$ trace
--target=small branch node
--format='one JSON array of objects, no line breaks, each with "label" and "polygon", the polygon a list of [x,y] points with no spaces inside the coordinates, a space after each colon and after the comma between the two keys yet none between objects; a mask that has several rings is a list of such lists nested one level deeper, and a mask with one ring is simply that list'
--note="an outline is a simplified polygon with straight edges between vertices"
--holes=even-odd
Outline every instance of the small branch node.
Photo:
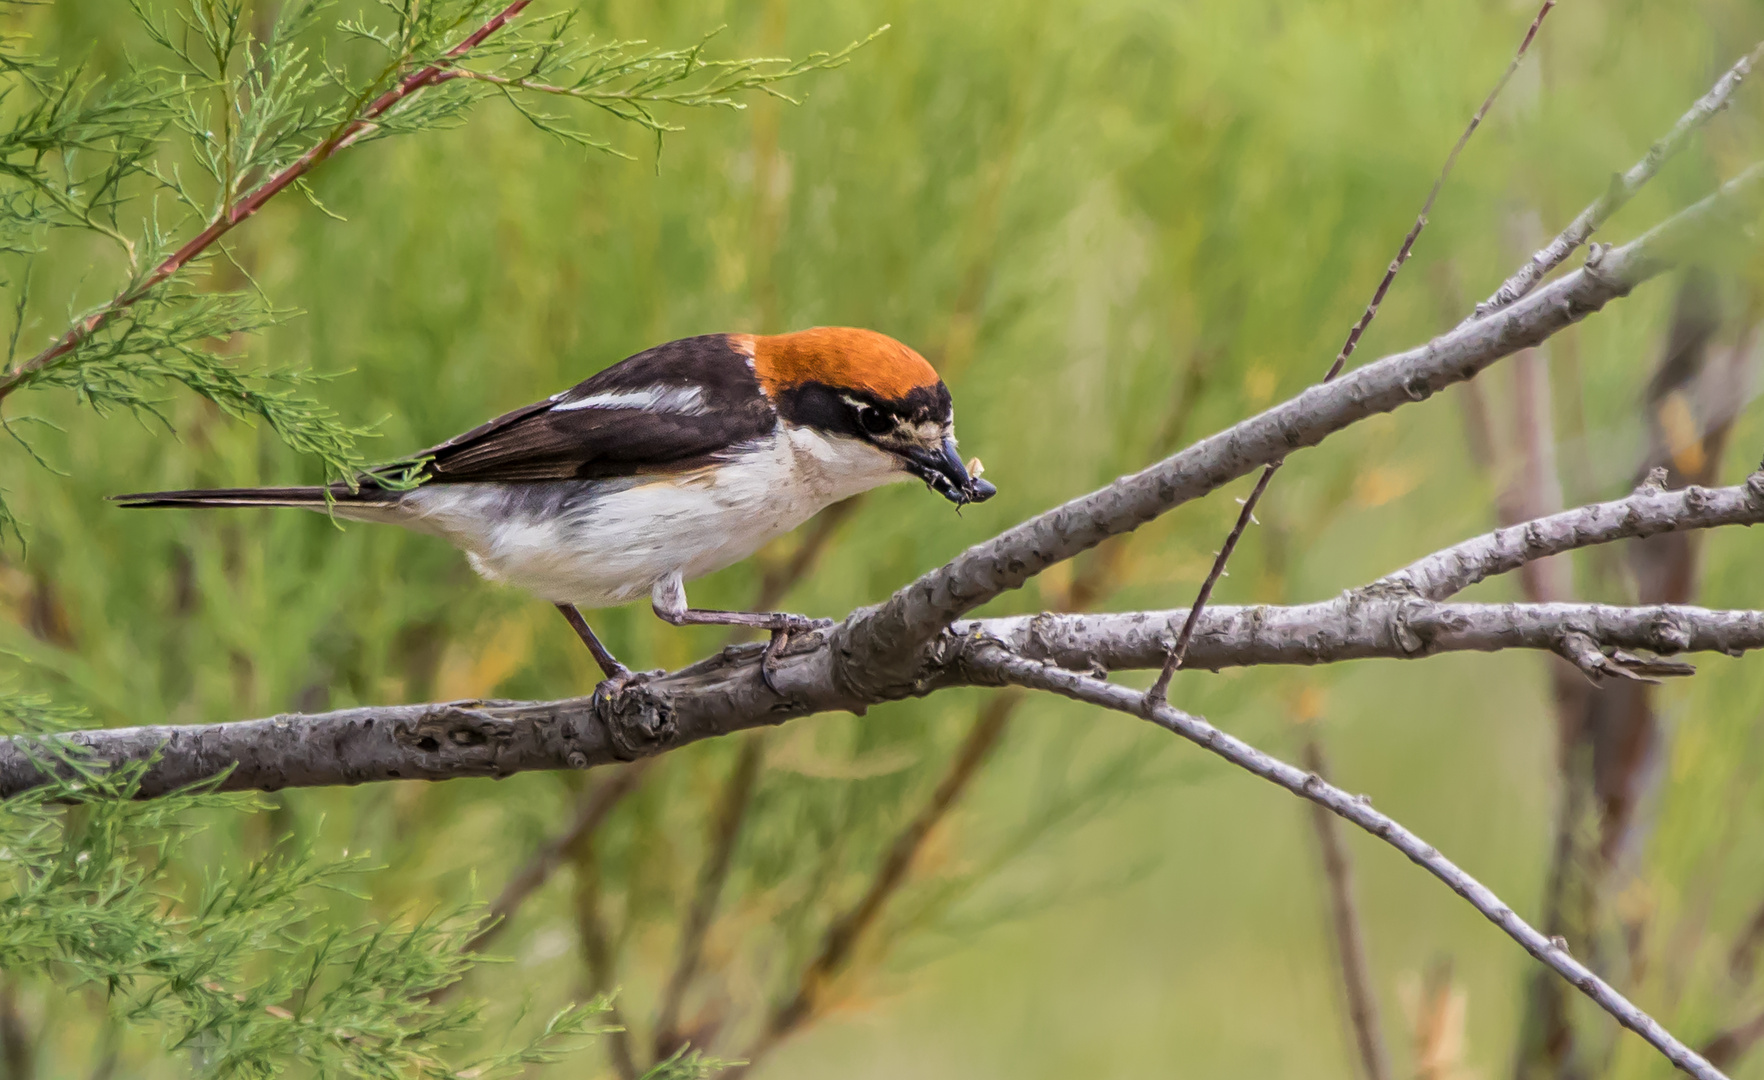
[{"label": "small branch node", "polygon": [[1636,676],[1659,677],[1649,680],[1658,682],[1658,678],[1687,677],[1695,674],[1696,668],[1691,663],[1656,657],[1645,657],[1620,649],[1613,649],[1610,655],[1612,662],[1621,666],[1623,670]]},{"label": "small branch node", "polygon": [[1684,662],[1655,657],[1646,657],[1613,647],[1607,652],[1589,635],[1580,631],[1570,631],[1562,635],[1556,651],[1578,669],[1595,685],[1601,685],[1605,678],[1612,677],[1656,685],[1665,677],[1682,677],[1694,674],[1694,666]]}]

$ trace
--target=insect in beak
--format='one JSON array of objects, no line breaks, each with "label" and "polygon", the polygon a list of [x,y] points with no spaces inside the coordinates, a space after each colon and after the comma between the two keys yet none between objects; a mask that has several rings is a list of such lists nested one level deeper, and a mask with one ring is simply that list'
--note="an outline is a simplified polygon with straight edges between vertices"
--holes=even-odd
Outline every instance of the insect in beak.
[{"label": "insect in beak", "polygon": [[960,507],[967,504],[983,502],[995,495],[997,490],[994,485],[979,478],[979,460],[975,459],[973,472],[961,461],[952,438],[945,438],[936,450],[929,448],[911,451],[906,455],[909,469],[927,483],[928,487]]}]

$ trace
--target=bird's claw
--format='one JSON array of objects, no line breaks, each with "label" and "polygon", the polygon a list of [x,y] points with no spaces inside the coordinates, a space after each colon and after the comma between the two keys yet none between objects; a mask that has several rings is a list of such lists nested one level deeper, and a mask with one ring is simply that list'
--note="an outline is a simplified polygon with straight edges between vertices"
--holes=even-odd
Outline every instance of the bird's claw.
[{"label": "bird's claw", "polygon": [[781,698],[785,696],[774,681],[773,675],[776,665],[776,653],[788,639],[788,631],[774,629],[771,639],[762,655],[759,674],[765,688],[774,695]]},{"label": "bird's claw", "polygon": [[785,618],[782,625],[772,629],[771,637],[761,658],[760,671],[761,680],[768,690],[778,697],[787,697],[776,684],[774,678],[778,661],[793,634],[829,629],[834,625],[834,620],[791,615]]},{"label": "bird's claw", "polygon": [[621,670],[605,679],[596,686],[594,697],[606,700],[611,700],[617,697],[630,687],[641,685],[665,673],[661,670],[647,671],[633,671],[622,667]]}]

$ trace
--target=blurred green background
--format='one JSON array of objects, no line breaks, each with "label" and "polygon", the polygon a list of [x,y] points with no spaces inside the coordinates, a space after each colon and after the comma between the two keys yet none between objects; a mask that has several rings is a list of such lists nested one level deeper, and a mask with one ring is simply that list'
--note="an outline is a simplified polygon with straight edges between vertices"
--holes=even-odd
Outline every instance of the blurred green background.
[{"label": "blurred green background", "polygon": [[[859,504],[785,607],[831,617],[876,600],[968,545],[1297,391],[1321,375],[1401,239],[1447,151],[1536,13],[1530,2],[1024,0],[1016,5],[919,0],[587,1],[578,7],[594,34],[684,45],[723,24],[714,55],[803,55],[892,27],[843,68],[792,86],[805,102],[682,116],[660,153],[643,133],[605,125],[631,162],[563,145],[491,101],[456,129],[374,144],[338,157],[315,181],[335,220],[290,196],[240,231],[236,254],[272,298],[305,314],[237,348],[244,362],[307,365],[334,375],[321,396],[354,423],[379,423],[378,458],[423,447],[661,341],[701,333],[867,325],[919,347],[951,384],[964,451],[982,457],[1001,495],[960,515],[913,485],[882,489]],[[810,1024],[755,1068],[762,1077],[1356,1076],[1306,807],[1131,718],[1031,699]],[[112,724],[206,722],[369,703],[586,694],[597,675],[549,607],[482,582],[441,542],[294,513],[124,514],[102,497],[144,489],[312,482],[316,468],[188,395],[169,406],[177,435],[40,394],[31,407],[67,428],[38,441],[58,476],[11,452],[4,483],[29,539],[0,566],[0,646],[29,659],[31,679]],[[1736,0],[1564,2],[1461,162],[1358,360],[1420,342],[1449,326],[1632,161],[1764,31],[1764,5]],[[1559,779],[1545,659],[1512,654],[1179,676],[1173,699],[1286,758],[1319,733],[1342,785],[1367,793],[1531,918],[1543,896]],[[774,734],[688,1015],[722,1019],[711,1049],[733,1057],[934,786],[988,695],[967,691],[790,724]],[[1646,965],[1624,988],[1693,1043],[1756,1011],[1764,992],[1728,983],[1724,955],[1764,895],[1760,662],[1711,657],[1659,699],[1670,740],[1627,910],[1644,912]],[[1471,463],[1457,391],[1359,426],[1289,460],[1217,596],[1225,603],[1323,599],[1493,524],[1502,475]],[[665,977],[736,740],[672,754],[512,920],[463,990],[494,1003],[485,1038],[586,992],[582,905],[605,910],[629,1018],[641,1028]],[[292,833],[384,864],[316,917],[351,924],[487,898],[574,814],[584,777],[526,774],[512,779],[283,792],[265,813],[217,815],[188,851],[186,876]],[[1350,836],[1376,989],[1397,1071],[1413,1076],[1414,1003],[1426,969],[1450,958],[1455,1053],[1432,1077],[1509,1074],[1533,961],[1461,901],[1388,848]],[[1623,494],[1648,443],[1641,393],[1663,349],[1676,286],[1667,279],[1557,338],[1547,355],[1567,499]],[[1113,609],[1186,606],[1236,510],[1237,486],[991,605],[989,614],[1066,606],[1073,579],[1088,574]],[[1758,156],[1764,100],[1752,86],[1606,230],[1628,239]],[[51,53],[111,65],[143,45],[123,2],[85,0],[7,14]],[[40,1076],[88,1076],[102,1010],[25,981],[19,1009],[44,1032]],[[27,345],[115,287],[114,269],[78,240],[40,268]],[[667,628],[640,605],[598,617],[613,651],[643,667],[679,666],[720,647],[716,632]],[[1757,537],[1738,530],[1710,538],[1704,602],[1764,607]],[[798,539],[695,586],[696,604],[741,608]],[[1758,282],[1755,264],[1722,266],[1723,343],[1740,349]],[[1764,447],[1764,427],[1751,409],[1739,417],[1723,482],[1742,476]],[[187,1066],[131,1035],[117,1075],[176,1076]],[[1609,1065],[1618,1076],[1662,1075],[1667,1067],[1627,1035]],[[1513,408],[1506,366],[1483,381],[1498,431]],[[597,1050],[534,1075],[595,1075]],[[1764,1077],[1764,1053],[1736,1071]],[[1477,596],[1517,597],[1505,580]]]}]

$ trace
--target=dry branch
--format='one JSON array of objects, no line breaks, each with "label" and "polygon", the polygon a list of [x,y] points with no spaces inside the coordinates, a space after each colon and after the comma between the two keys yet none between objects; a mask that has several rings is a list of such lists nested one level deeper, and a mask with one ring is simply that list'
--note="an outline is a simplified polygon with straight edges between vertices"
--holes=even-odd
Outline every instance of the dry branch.
[{"label": "dry branch", "polygon": [[1669,492],[1647,482],[1625,499],[1573,509],[1491,532],[1426,557],[1374,583],[1368,591],[1400,590],[1431,600],[1443,600],[1480,581],[1549,556],[1580,548],[1627,538],[1642,538],[1669,532],[1726,525],[1750,525],[1764,522],[1764,472],[1757,472],[1741,485],[1714,489],[1692,486]]},{"label": "dry branch", "polygon": [[1574,958],[1557,942],[1551,941],[1530,926],[1492,892],[1414,834],[1374,808],[1366,796],[1353,796],[1294,766],[1274,758],[1196,717],[1166,704],[1150,701],[1139,691],[1013,655],[990,643],[970,652],[969,668],[1007,683],[1049,691],[1076,700],[1143,717],[1195,743],[1258,776],[1323,807],[1392,845],[1465,899],[1536,958],[1570,982],[1621,1023],[1644,1038],[1677,1067],[1701,1080],[1724,1080],[1721,1073]]},{"label": "dry branch", "polygon": [[1667,134],[1653,144],[1645,156],[1626,172],[1613,177],[1611,186],[1546,246],[1537,252],[1484,302],[1478,305],[1469,322],[1501,310],[1529,293],[1551,271],[1563,262],[1647,183],[1664,163],[1680,151],[1688,139],[1726,106],[1735,91],[1764,53],[1764,43],[1759,44],[1719,78],[1713,87],[1687,111]]},{"label": "dry branch", "polygon": [[[586,768],[665,753],[707,738],[785,721],[808,710],[774,709],[756,670],[762,645],[740,646],[613,699],[577,698],[548,702],[472,701],[363,708],[219,724],[102,729],[59,736],[61,748],[112,764],[152,760],[138,795],[150,798],[216,777],[221,790],[274,790],[403,779],[500,778],[524,771]],[[1764,611],[1725,611],[1675,605],[1632,607],[1596,604],[1437,604],[1414,597],[1350,595],[1309,605],[1209,608],[1195,637],[1191,666],[1210,670],[1249,665],[1312,665],[1358,659],[1416,659],[1451,652],[1521,649],[1563,651],[1565,636],[1578,634],[1611,651],[1742,653],[1764,648]],[[1168,625],[1181,613],[1167,610],[1086,615],[1037,615],[957,623],[933,643],[917,672],[920,693],[974,683],[963,657],[976,641],[999,642],[1032,658],[1082,670],[1152,669],[1161,666],[1169,648]],[[45,782],[30,738],[0,743],[0,799]]]},{"label": "dry branch", "polygon": [[[1498,313],[1322,385],[1131,476],[1008,530],[910,585],[878,608],[858,610],[841,625],[793,643],[769,683],[759,677],[759,646],[738,646],[675,673],[629,685],[616,694],[546,703],[470,702],[360,709],[209,726],[151,727],[71,733],[51,747],[24,737],[0,745],[0,798],[40,784],[57,754],[103,762],[149,761],[138,793],[145,798],[201,781],[235,789],[486,775],[634,760],[713,736],[835,708],[860,712],[873,703],[965,683],[1019,682],[1119,708],[1118,695],[1140,702],[1143,694],[1008,654],[1000,645],[1016,633],[1030,655],[1063,641],[1062,667],[1159,666],[1168,654],[1171,612],[986,621],[951,627],[953,620],[1052,565],[1369,416],[1421,400],[1578,321],[1665,270],[1710,229],[1747,223],[1764,180],[1764,166],[1754,166],[1708,198],[1619,249],[1596,249],[1586,265]],[[1764,646],[1764,612],[1716,612],[1684,607],[1623,608],[1594,605],[1445,605],[1390,587],[1356,592],[1322,604],[1213,611],[1194,640],[1197,667],[1252,663],[1315,663],[1358,656],[1408,657],[1461,649],[1548,648],[1577,659],[1589,674],[1662,670],[1621,650],[1740,652]],[[1719,1075],[1411,835],[1347,797],[1245,747],[1226,756],[1389,838],[1468,898],[1539,957],[1697,1076]],[[1150,715],[1218,750],[1222,735],[1174,709],[1149,703]],[[1608,525],[1562,541],[1572,547],[1621,530]]]},{"label": "dry branch", "polygon": [[[1665,655],[1687,652],[1720,652],[1733,655],[1764,648],[1764,611],[1722,611],[1675,605],[1632,607],[1584,603],[1552,604],[1434,604],[1418,599],[1349,597],[1310,605],[1210,607],[1195,638],[1191,667],[1210,670],[1253,665],[1315,665],[1361,659],[1413,659],[1453,652],[1490,652],[1519,649],[1559,652],[1565,635],[1580,634],[1613,651],[1640,649]],[[1157,668],[1167,650],[1170,610],[1081,616],[1043,615],[958,623],[951,633],[998,641],[1022,655],[1080,670],[1127,670]],[[951,678],[945,669],[939,669],[940,680]]]},{"label": "dry branch", "polygon": [[[80,732],[64,736],[64,743],[111,764],[157,758],[140,791],[149,797],[221,775],[225,788],[262,790],[395,779],[500,776],[533,769],[580,768],[658,754],[704,738],[800,716],[796,707],[779,708],[757,675],[755,645],[730,647],[715,657],[614,698],[580,698],[544,703],[481,701],[355,709],[216,725],[160,726]],[[1334,600],[1294,605],[1209,608],[1193,643],[1193,666],[1210,669],[1261,664],[1316,664],[1377,657],[1414,658],[1446,652],[1527,648],[1565,652],[1585,667],[1602,667],[1587,651],[1644,649],[1657,654],[1716,651],[1735,655],[1764,646],[1764,611],[1719,611],[1675,605],[1632,607],[1590,604],[1441,604],[1430,599],[1537,558],[1628,537],[1764,520],[1763,472],[1734,487],[1664,492],[1645,486],[1624,500],[1584,507],[1474,538]],[[1080,670],[1158,667],[1167,655],[1170,611],[1002,618],[953,624],[919,659],[914,681],[920,692],[962,683],[961,650],[969,640],[999,641],[1019,654]],[[44,782],[31,740],[20,736],[0,749],[0,798]]]},{"label": "dry branch", "polygon": [[[1326,384],[1339,376],[1355,352],[1361,338],[1376,317],[1394,281],[1409,258],[1418,239],[1428,223],[1429,216],[1462,151],[1520,65],[1557,0],[1546,0],[1528,27],[1513,58],[1473,116],[1450,151],[1417,216],[1369,301],[1322,380]],[[1166,662],[1147,694],[1153,699],[1165,701],[1171,679],[1183,663],[1199,619],[1241,538],[1256,519],[1253,513],[1285,459],[1277,459],[1267,464],[1252,491],[1244,500],[1236,521],[1219,549],[1176,638]]]},{"label": "dry branch", "polygon": [[1019,524],[910,584],[877,609],[858,611],[833,633],[837,662],[821,657],[826,667],[838,666],[838,696],[861,702],[910,694],[917,650],[952,620],[1022,584],[1042,570],[1153,519],[1371,415],[1391,411],[1470,378],[1502,358],[1539,343],[1673,266],[1689,243],[1723,220],[1731,226],[1744,218],[1738,208],[1759,196],[1764,166],[1753,166],[1718,192],[1624,247],[1600,250],[1600,259],[1533,293],[1499,313],[1458,328],[1425,345],[1378,360],[1209,437],[1151,467]]},{"label": "dry branch", "polygon": [[[916,694],[963,682],[956,642],[983,636],[1073,669],[1159,667],[1168,655],[1170,611],[996,619],[938,627],[937,639],[901,657],[853,651],[865,619],[887,618],[887,607],[856,612],[842,628],[798,642],[775,676],[790,699],[780,699],[759,677],[759,646],[731,646],[712,658],[615,695],[550,702],[474,701],[358,709],[221,724],[73,732],[64,743],[103,762],[156,761],[143,782],[142,796],[154,796],[227,773],[223,787],[262,790],[404,779],[510,775],[528,769],[579,768],[659,754],[701,739],[830,709],[857,711],[902,693],[858,691],[846,673],[881,658],[907,664],[907,693]],[[1357,591],[1318,604],[1210,609],[1194,638],[1192,665],[1209,669],[1256,664],[1322,664],[1375,656],[1409,658],[1453,651],[1548,648],[1571,657],[1592,675],[1614,672],[1594,655],[1624,664],[1616,649],[1647,649],[1661,655],[1709,650],[1736,655],[1764,645],[1764,612],[1579,604],[1437,604],[1430,599],[1533,559],[1630,536],[1764,520],[1764,474],[1735,487],[1664,492],[1645,486],[1628,498],[1574,510],[1467,540]],[[0,799],[43,782],[31,740],[19,737],[0,747]],[[979,547],[897,596],[892,605],[990,548],[1008,550],[1039,521],[1049,534],[1071,536],[1071,509],[1062,508]],[[1121,505],[1154,470],[1119,481],[1075,504]],[[1533,305],[1555,305],[1556,293],[1574,288],[1580,272],[1516,305],[1503,319],[1517,319]],[[1382,362],[1299,398],[1357,388],[1359,377],[1389,363]],[[1418,350],[1414,367],[1438,362],[1439,350]],[[1624,266],[1652,258],[1638,241]]]}]

